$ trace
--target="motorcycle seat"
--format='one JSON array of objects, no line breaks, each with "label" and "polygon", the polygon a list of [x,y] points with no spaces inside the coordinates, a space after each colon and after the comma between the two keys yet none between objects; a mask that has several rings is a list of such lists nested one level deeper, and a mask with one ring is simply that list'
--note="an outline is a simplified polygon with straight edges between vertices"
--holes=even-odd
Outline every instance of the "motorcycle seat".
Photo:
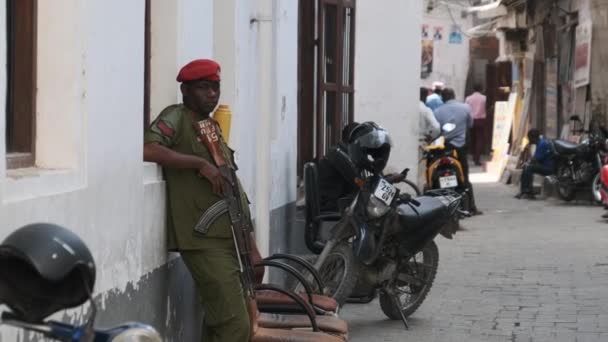
[{"label": "motorcycle seat", "polygon": [[565,155],[571,155],[583,152],[584,146],[567,141],[563,140],[555,140],[554,143],[555,150],[558,154]]},{"label": "motorcycle seat", "polygon": [[413,229],[426,226],[433,223],[433,221],[445,218],[449,213],[449,208],[440,200],[436,197],[422,196],[415,199],[421,204],[418,206],[411,206],[406,204],[398,206],[398,213],[404,225],[408,229]]}]

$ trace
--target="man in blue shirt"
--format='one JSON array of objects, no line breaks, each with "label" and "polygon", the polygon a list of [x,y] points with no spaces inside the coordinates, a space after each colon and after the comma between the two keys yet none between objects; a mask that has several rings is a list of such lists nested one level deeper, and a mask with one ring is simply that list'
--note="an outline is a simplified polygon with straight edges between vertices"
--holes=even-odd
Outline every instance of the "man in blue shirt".
[{"label": "man in blue shirt", "polygon": [[531,161],[524,166],[521,178],[520,191],[515,197],[519,199],[525,198],[534,199],[535,197],[533,190],[533,180],[534,174],[539,174],[545,176],[550,175],[554,173],[553,154],[553,150],[550,141],[540,137],[540,133],[538,129],[531,129],[528,133],[529,144],[536,144],[536,151]]},{"label": "man in blue shirt", "polygon": [[458,155],[458,158],[463,170],[465,181],[465,186],[469,188],[470,199],[470,206],[471,214],[478,215],[483,213],[477,209],[473,191],[473,187],[469,179],[468,152],[466,146],[467,131],[473,126],[473,119],[471,115],[471,109],[469,105],[455,100],[455,94],[454,90],[450,88],[445,88],[442,93],[444,104],[434,111],[435,116],[441,127],[448,123],[455,125],[455,128],[449,132],[441,132],[446,140],[448,146],[456,150]]}]

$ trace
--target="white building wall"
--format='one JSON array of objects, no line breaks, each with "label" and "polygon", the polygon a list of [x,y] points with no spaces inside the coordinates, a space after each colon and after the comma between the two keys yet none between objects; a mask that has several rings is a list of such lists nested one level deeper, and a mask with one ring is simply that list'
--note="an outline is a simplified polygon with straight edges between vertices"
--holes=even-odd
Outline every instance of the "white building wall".
[{"label": "white building wall", "polygon": [[[51,4],[39,2],[39,33],[37,114],[38,120],[38,168],[6,171],[4,113],[0,111],[0,240],[21,225],[42,221],[68,226],[86,241],[96,259],[98,272],[95,292],[102,295],[102,302],[111,294],[138,290],[138,280],[171,260],[165,249],[164,209],[164,187],[158,166],[142,162],[143,146],[144,1],[96,1],[56,0]],[[254,205],[259,198],[263,207],[255,209],[259,244],[266,250],[270,249],[268,223],[271,212],[295,201],[296,130],[297,2],[288,0],[270,0],[268,4],[250,1],[218,0],[152,0],[151,113],[152,119],[166,106],[182,100],[174,77],[182,65],[194,58],[219,58],[223,68],[222,102],[230,105],[234,112],[230,145],[237,150],[239,173]],[[6,8],[0,5],[0,64],[6,64]],[[16,340],[15,330],[1,328],[0,340]],[[260,42],[270,49],[271,62],[261,60]],[[6,101],[6,81],[0,83],[0,104]],[[170,300],[166,305],[173,319],[182,320],[172,307]],[[0,80],[6,80],[5,68],[0,68]],[[268,15],[259,15],[262,8],[270,8]],[[259,130],[267,130],[268,136],[260,137]],[[267,163],[258,162],[264,152]],[[268,25],[262,36],[260,25]],[[175,324],[167,318],[164,324]]]},{"label": "white building wall", "polygon": [[422,1],[384,0],[382,7],[371,1],[357,1],[356,29],[355,74],[355,120],[359,122],[370,120],[376,122],[388,130],[394,142],[387,172],[399,172],[407,167],[411,169],[409,178],[416,179],[417,175],[418,139],[417,129],[419,120],[418,106],[419,100],[418,90],[419,84],[421,47],[420,42],[420,28],[422,20]]},{"label": "white building wall", "polygon": [[[428,25],[429,39],[433,39],[435,28],[438,27],[442,28],[442,40],[434,40],[433,72],[426,78],[421,80],[421,85],[431,88],[433,82],[438,81],[444,82],[446,86],[454,89],[458,100],[464,100],[466,83],[469,67],[469,37],[463,33],[472,27],[472,16],[469,14],[466,18],[462,18],[461,14],[463,7],[456,3],[449,5],[444,2],[435,1],[435,7],[428,13],[426,5],[422,9],[424,14],[422,24]],[[462,40],[461,44],[450,43],[449,36],[455,24],[461,29]],[[422,39],[421,28],[416,31],[420,40]],[[430,0],[425,0],[426,3]]]}]

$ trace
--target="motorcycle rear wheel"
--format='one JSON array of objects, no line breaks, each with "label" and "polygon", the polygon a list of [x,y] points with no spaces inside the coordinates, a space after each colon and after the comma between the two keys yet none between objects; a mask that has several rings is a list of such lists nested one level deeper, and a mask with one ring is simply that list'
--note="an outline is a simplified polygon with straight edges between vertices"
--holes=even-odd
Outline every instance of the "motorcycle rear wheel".
[{"label": "motorcycle rear wheel", "polygon": [[575,197],[576,193],[575,188],[572,184],[568,184],[563,181],[565,179],[572,179],[571,170],[566,166],[560,166],[557,170],[557,176],[558,180],[557,189],[557,193],[560,198],[565,201],[568,202],[572,201]]},{"label": "motorcycle rear wheel", "polygon": [[340,243],[333,248],[319,269],[319,273],[325,286],[323,293],[335,299],[341,307],[344,304],[351,294],[357,282],[358,268],[350,245],[344,243]]},{"label": "motorcycle rear wheel", "polygon": [[400,310],[407,317],[414,313],[424,301],[431,288],[437,273],[439,258],[439,253],[438,248],[435,242],[431,241],[423,250],[410,259],[408,263],[409,269],[406,275],[416,277],[423,282],[422,286],[404,283],[397,284],[393,290],[400,295],[398,299],[402,308],[397,307],[394,302],[386,292],[381,290],[379,298],[381,310],[390,320],[401,320]]}]

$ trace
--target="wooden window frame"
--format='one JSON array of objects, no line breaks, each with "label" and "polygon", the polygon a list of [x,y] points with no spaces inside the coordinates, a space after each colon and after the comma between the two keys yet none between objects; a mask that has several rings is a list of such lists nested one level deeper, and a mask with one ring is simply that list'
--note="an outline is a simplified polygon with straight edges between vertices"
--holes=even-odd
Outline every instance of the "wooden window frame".
[{"label": "wooden window frame", "polygon": [[[317,159],[324,155],[330,147],[334,145],[340,140],[341,136],[342,126],[354,121],[354,82],[355,78],[354,65],[356,14],[356,5],[355,0],[319,0],[318,15],[317,23],[318,27],[317,96],[316,109],[317,136],[316,143],[316,153]],[[323,34],[325,30],[325,9],[327,5],[332,5],[336,6],[336,36],[335,73],[333,76],[336,82],[325,82],[325,71],[323,58],[325,58],[325,35]],[[344,12],[346,8],[350,8],[353,14],[351,16],[351,38],[349,53],[351,57],[349,61],[350,76],[350,85],[344,85]],[[334,114],[332,125],[331,137],[326,137],[325,131],[326,121],[326,115],[324,105],[325,93],[335,93]],[[343,94],[349,94],[349,115],[348,122],[344,123],[342,119],[342,114],[344,109],[342,98]]]},{"label": "wooden window frame", "polygon": [[[298,53],[298,174],[300,175],[304,163],[319,158],[324,155],[328,148],[340,140],[342,126],[354,121],[354,92],[355,72],[354,68],[355,52],[356,16],[356,0],[299,0]],[[324,82],[325,77],[323,60],[325,53],[325,44],[323,31],[325,27],[324,9],[326,5],[336,5],[335,40],[334,48],[336,52],[333,68],[335,72],[332,76],[335,82]],[[349,84],[344,84],[345,33],[344,26],[346,8],[350,8],[351,14],[350,31],[348,51],[348,71],[350,75]],[[324,107],[324,95],[328,92],[335,93],[335,101],[332,109],[335,114],[331,123],[331,137],[326,136],[326,117]],[[349,94],[348,101],[348,118],[344,118],[344,94]]]},{"label": "wooden window frame", "polygon": [[[7,18],[7,76],[6,121],[6,157],[8,169],[21,168],[35,166],[35,128],[36,106],[37,24],[37,0],[6,0]],[[21,75],[17,79],[16,75]]]}]

